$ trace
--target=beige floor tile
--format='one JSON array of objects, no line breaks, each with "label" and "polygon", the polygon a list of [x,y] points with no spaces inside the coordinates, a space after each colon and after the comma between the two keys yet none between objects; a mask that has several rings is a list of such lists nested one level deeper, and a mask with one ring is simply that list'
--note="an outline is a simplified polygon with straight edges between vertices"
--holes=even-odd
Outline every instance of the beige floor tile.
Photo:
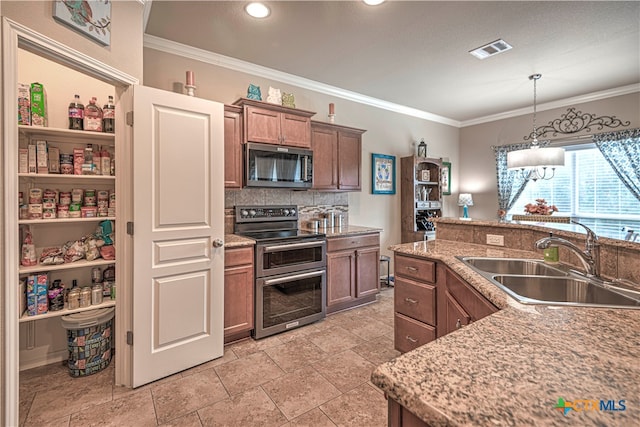
[{"label": "beige floor tile", "polygon": [[322,351],[318,346],[303,337],[299,339],[287,342],[277,346],[268,348],[265,351],[278,366],[286,372],[291,372],[318,361],[328,355]]},{"label": "beige floor tile", "polygon": [[352,350],[376,366],[389,361],[394,358],[399,356],[401,353],[395,350],[393,340],[386,336],[382,336],[366,342],[352,348]]},{"label": "beige floor tile", "polygon": [[345,319],[339,324],[340,327],[365,340],[370,340],[383,335],[393,332],[393,326],[390,326],[370,316],[364,315],[360,315]]},{"label": "beige floor tile", "polygon": [[[93,406],[101,404],[112,400],[113,372],[106,370],[90,376],[74,378],[72,382],[65,381],[61,384],[50,387],[43,391],[38,391],[35,396],[26,420],[26,425],[41,425],[47,421],[64,417]],[[51,380],[45,376],[42,380],[47,383]],[[64,396],[64,405],[61,404],[60,396]]]},{"label": "beige floor tile", "polygon": [[229,396],[213,368],[210,369],[203,371],[197,375],[191,375],[166,383],[151,387],[158,423],[165,423],[176,418],[187,414],[205,406],[212,404]]},{"label": "beige floor tile", "polygon": [[326,319],[323,320],[288,331],[281,334],[277,335],[281,343],[285,343],[302,338],[306,338],[313,333],[320,331],[326,327]]},{"label": "beige floor tile", "polygon": [[249,427],[254,426],[278,426],[288,421],[282,413],[261,387],[256,387],[216,403],[216,404],[203,408],[197,411],[204,427],[225,426]]},{"label": "beige floor tile", "polygon": [[19,372],[19,389],[20,393],[33,393],[47,389],[53,385],[59,386],[67,383],[71,383],[76,379],[69,375],[69,371],[67,365],[60,362],[50,364]]},{"label": "beige floor tile", "polygon": [[23,425],[27,417],[28,413],[30,409],[35,396],[35,392],[31,393],[21,391],[19,395],[19,425]]},{"label": "beige floor tile", "polygon": [[193,412],[188,414],[181,417],[175,419],[167,423],[163,424],[159,424],[160,426],[165,427],[202,427],[202,423],[199,416],[197,412]]},{"label": "beige floor tile", "polygon": [[238,358],[242,358],[270,347],[282,344],[282,342],[279,337],[281,335],[274,335],[269,337],[257,340],[250,338],[231,344],[225,348],[225,350],[230,349],[236,354]]},{"label": "beige floor tile", "polygon": [[315,408],[310,411],[297,417],[289,422],[283,425],[282,427],[337,427],[319,408]]},{"label": "beige floor tile", "polygon": [[284,371],[278,367],[272,359],[262,351],[224,364],[214,368],[228,392],[233,395],[255,387],[284,375]]},{"label": "beige floor tile", "polygon": [[320,406],[320,408],[336,425],[343,426],[350,426],[359,427],[363,426],[372,427],[387,427],[387,403],[383,396],[374,389],[370,384],[366,383]]},{"label": "beige floor tile", "polygon": [[334,326],[322,331],[313,334],[309,336],[310,341],[312,342],[324,351],[324,352],[333,354],[339,352],[349,349],[364,342],[364,340],[338,326]]},{"label": "beige floor tile", "polygon": [[28,422],[24,425],[27,427],[68,427],[69,423],[70,415],[60,417],[53,419],[48,419],[44,421],[40,421],[36,423],[32,423]]},{"label": "beige floor tile", "polygon": [[269,382],[262,386],[265,391],[283,413],[290,420],[307,412],[317,406],[335,397],[340,395],[340,391],[311,367],[306,367]]},{"label": "beige floor tile", "polygon": [[128,396],[91,407],[71,415],[69,427],[122,427],[126,426],[147,427],[153,427],[157,425],[156,418],[152,396],[150,390],[143,390]]},{"label": "beige floor tile", "polygon": [[205,363],[199,365],[189,369],[182,372],[182,375],[185,376],[201,372],[208,369],[218,366],[238,358],[236,354],[229,348],[225,348],[223,356]]},{"label": "beige floor tile", "polygon": [[325,378],[331,382],[334,386],[344,393],[368,381],[375,366],[351,350],[346,350],[344,352],[329,356],[314,364],[314,368]]}]

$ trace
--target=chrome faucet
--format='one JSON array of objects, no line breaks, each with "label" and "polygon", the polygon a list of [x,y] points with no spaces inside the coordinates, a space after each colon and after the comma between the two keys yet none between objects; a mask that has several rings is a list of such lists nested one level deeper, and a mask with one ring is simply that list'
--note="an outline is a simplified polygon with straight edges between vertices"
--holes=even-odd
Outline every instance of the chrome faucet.
[{"label": "chrome faucet", "polygon": [[588,227],[576,221],[570,221],[573,223],[581,226],[586,230],[587,234],[584,251],[582,250],[574,244],[565,239],[551,236],[538,240],[535,245],[539,249],[546,249],[553,243],[564,246],[572,250],[578,257],[582,263],[587,276],[599,277],[599,266],[600,262],[599,255],[599,245],[597,235]]}]

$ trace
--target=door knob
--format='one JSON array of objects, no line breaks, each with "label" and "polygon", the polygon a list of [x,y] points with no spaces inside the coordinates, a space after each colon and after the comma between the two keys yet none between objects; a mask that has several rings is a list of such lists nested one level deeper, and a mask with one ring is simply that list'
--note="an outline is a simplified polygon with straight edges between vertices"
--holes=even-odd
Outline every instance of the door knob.
[{"label": "door knob", "polygon": [[213,240],[213,246],[214,248],[218,248],[224,246],[224,243],[222,239],[218,238],[217,238]]}]

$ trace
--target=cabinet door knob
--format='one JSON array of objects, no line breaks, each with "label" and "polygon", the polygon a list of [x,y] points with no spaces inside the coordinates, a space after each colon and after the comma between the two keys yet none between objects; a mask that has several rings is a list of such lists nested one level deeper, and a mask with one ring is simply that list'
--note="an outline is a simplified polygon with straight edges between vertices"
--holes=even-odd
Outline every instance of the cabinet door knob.
[{"label": "cabinet door knob", "polygon": [[224,243],[222,239],[218,238],[217,238],[215,239],[214,239],[212,244],[214,248],[218,248],[224,246]]},{"label": "cabinet door knob", "polygon": [[413,343],[417,343],[418,341],[417,339],[410,337],[412,336],[407,335],[406,338],[409,341]]},{"label": "cabinet door knob", "polygon": [[463,326],[460,319],[457,319],[456,325],[456,329],[459,329]]},{"label": "cabinet door knob", "polygon": [[405,301],[412,304],[417,304],[418,302],[417,300],[407,297],[406,296]]}]

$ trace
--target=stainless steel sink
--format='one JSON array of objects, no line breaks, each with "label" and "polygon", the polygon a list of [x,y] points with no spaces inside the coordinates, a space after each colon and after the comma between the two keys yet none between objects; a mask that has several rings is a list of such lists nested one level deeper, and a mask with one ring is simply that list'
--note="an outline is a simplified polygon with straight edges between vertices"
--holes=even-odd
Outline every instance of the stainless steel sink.
[{"label": "stainless steel sink", "polygon": [[457,257],[462,261],[519,302],[525,304],[538,304],[614,308],[625,308],[640,309],[640,289],[622,284],[608,282],[597,278],[584,276],[567,267],[547,265],[542,260],[511,258],[471,257]]},{"label": "stainless steel sink", "polygon": [[461,260],[478,270],[489,273],[500,274],[531,275],[558,276],[566,276],[570,273],[546,264],[541,260],[528,259],[477,257],[463,257]]},{"label": "stainless steel sink", "polygon": [[589,280],[569,277],[526,276],[504,275],[495,275],[492,279],[500,284],[502,288],[520,302],[525,303],[550,303],[556,305],[573,305],[588,306],[592,305],[613,307],[640,308],[640,299],[635,299],[596,284]]}]

